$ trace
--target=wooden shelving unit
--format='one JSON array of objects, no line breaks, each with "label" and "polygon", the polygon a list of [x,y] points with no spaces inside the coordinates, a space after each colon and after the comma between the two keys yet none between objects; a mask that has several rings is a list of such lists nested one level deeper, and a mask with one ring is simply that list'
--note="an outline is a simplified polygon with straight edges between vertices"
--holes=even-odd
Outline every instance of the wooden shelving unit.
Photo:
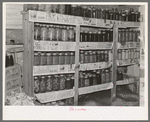
[{"label": "wooden shelving unit", "polygon": [[[24,91],[29,95],[33,97],[34,96],[42,103],[44,103],[72,97],[74,97],[74,105],[78,105],[78,96],[84,94],[110,89],[111,89],[111,99],[115,98],[116,94],[116,85],[119,85],[120,83],[124,84],[128,84],[128,82],[126,81],[116,82],[117,58],[117,52],[118,46],[122,46],[118,44],[118,29],[119,27],[123,28],[130,27],[139,27],[141,23],[137,22],[123,22],[119,21],[107,20],[105,21],[101,19],[97,19],[85,18],[75,16],[63,15],[59,14],[36,11],[29,10],[28,12],[21,12],[23,16],[23,20],[24,50],[24,69],[23,67],[24,82],[23,87],[24,85]],[[71,25],[75,27],[76,29],[76,38],[75,42],[45,41],[38,41],[34,40],[34,24],[35,22],[44,23],[48,23],[62,25]],[[33,89],[34,85],[34,76],[40,75],[55,74],[61,74],[61,73],[65,74],[70,73],[74,73],[75,75],[75,81],[74,88],[69,90],[56,91],[36,94],[35,95]],[[34,52],[35,51],[74,51],[75,53],[75,64],[71,65],[59,65],[37,66],[33,66]],[[79,71],[82,71],[98,69],[103,69],[107,68],[112,66],[112,82],[98,85],[96,85],[85,87],[78,88]],[[106,28],[112,28],[113,30],[113,42],[79,42],[80,38],[80,31],[82,27]],[[113,60],[108,62],[92,63],[79,64],[79,51],[82,50],[94,50],[100,49],[102,50],[104,49],[113,50]],[[125,46],[121,48],[130,48],[132,44],[130,43]],[[140,45],[136,43],[133,43],[133,47],[134,46],[138,47]],[[64,67],[63,70],[61,70],[61,67]]]}]

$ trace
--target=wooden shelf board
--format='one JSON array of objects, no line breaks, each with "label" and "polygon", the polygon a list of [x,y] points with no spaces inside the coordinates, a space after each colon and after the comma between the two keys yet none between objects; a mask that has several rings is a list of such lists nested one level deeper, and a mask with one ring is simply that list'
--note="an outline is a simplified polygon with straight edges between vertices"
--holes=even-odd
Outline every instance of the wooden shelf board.
[{"label": "wooden shelf board", "polygon": [[73,70],[75,66],[75,63],[74,66],[73,64],[71,68],[71,65],[51,65],[37,66],[33,66],[33,76],[43,75],[56,74],[64,74],[71,73],[75,73],[75,71]]},{"label": "wooden shelf board", "polygon": [[75,71],[72,71],[68,72],[58,72],[46,73],[41,73],[33,74],[33,76],[48,75],[53,75],[58,74],[62,74],[75,73]]},{"label": "wooden shelf board", "polygon": [[55,91],[42,93],[34,94],[38,100],[42,103],[50,102],[59,100],[73,97],[74,95],[74,90],[72,89],[68,90],[65,90]]},{"label": "wooden shelf board", "polygon": [[66,42],[60,41],[42,41],[34,40],[34,51],[75,51],[76,46],[76,42],[70,42],[64,41]]},{"label": "wooden shelf board", "polygon": [[116,85],[124,85],[131,84],[136,82],[134,78],[128,78],[128,79],[117,81],[116,80]]},{"label": "wooden shelf board", "polygon": [[86,94],[99,91],[111,89],[113,88],[113,83],[106,83],[104,84],[96,85],[85,87],[79,88],[79,95]]}]

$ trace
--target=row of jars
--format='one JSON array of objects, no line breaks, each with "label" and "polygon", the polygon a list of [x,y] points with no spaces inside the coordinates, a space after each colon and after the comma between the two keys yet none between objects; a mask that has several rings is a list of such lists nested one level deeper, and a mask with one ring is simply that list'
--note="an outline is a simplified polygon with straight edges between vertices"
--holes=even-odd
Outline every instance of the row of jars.
[{"label": "row of jars", "polygon": [[126,21],[130,21],[139,22],[140,20],[140,15],[141,13],[137,11],[133,11],[135,10],[132,8],[131,8],[128,10],[118,10],[117,8],[107,9],[109,8],[104,9],[98,8],[91,6],[87,7],[85,6],[75,5],[71,5],[71,15],[78,16],[86,17],[91,18],[105,19],[110,20],[115,20]]},{"label": "row of jars", "polygon": [[111,29],[100,29],[97,31],[93,31],[95,32],[89,31],[80,31],[80,42],[112,42],[113,40],[113,30]]},{"label": "row of jars", "polygon": [[103,62],[107,62],[112,60],[112,50],[102,50],[94,51],[96,50],[92,51],[84,51],[82,50],[80,51],[80,55],[79,59],[80,63],[88,63]]},{"label": "row of jars", "polygon": [[44,65],[58,65],[71,64],[75,64],[75,52],[35,52],[34,55],[34,64],[35,66]]},{"label": "row of jars", "polygon": [[72,4],[73,5],[68,4],[64,5],[66,4],[28,4],[26,5],[28,6],[24,7],[24,11],[30,10],[34,10],[43,11],[54,13],[65,14],[69,15],[85,17],[92,18],[107,19],[112,20],[129,21],[139,22],[140,21],[141,13],[138,11],[134,11],[133,7],[128,10],[119,10],[116,8],[108,9],[107,7],[106,9],[98,8],[98,6],[91,6]]},{"label": "row of jars", "polygon": [[82,87],[84,87],[94,85],[108,83],[113,81],[110,80],[112,80],[111,76],[112,78],[112,71],[111,73],[110,69],[104,69],[100,70],[100,69],[98,70],[88,71],[84,72],[80,72],[79,75],[79,88]]},{"label": "row of jars", "polygon": [[129,49],[123,50],[125,49],[119,49],[118,52],[118,60],[132,59],[140,59],[140,50],[134,49]]},{"label": "row of jars", "polygon": [[137,29],[132,30],[134,29],[119,29],[118,32],[118,42],[124,43],[127,42],[138,42],[141,40],[138,38],[140,35],[140,31]]},{"label": "row of jars", "polygon": [[35,40],[39,40],[54,41],[75,41],[75,34],[74,27],[72,26],[63,26],[55,25],[43,24],[35,23],[34,28],[34,38]]},{"label": "row of jars", "polygon": [[55,75],[51,76],[53,75],[43,76],[38,76],[34,77],[34,92],[37,93],[41,93],[55,91],[67,89],[72,89],[74,85],[74,74],[65,75],[61,74],[63,75]]}]

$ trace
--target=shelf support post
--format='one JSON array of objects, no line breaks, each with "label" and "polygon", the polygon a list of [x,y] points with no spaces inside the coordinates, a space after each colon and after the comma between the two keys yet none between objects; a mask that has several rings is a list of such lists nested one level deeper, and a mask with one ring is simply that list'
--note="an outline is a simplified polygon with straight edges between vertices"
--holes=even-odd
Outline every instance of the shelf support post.
[{"label": "shelf support post", "polygon": [[111,104],[112,102],[116,96],[116,75],[117,71],[116,73],[117,69],[117,51],[118,37],[118,28],[115,24],[113,27],[113,59],[112,72],[112,76],[113,88],[111,90]]},{"label": "shelf support post", "polygon": [[79,74],[79,46],[80,32],[80,25],[76,25],[76,42],[75,57],[75,79],[74,94],[74,106],[77,106],[78,104],[78,93],[79,95],[78,90]]}]

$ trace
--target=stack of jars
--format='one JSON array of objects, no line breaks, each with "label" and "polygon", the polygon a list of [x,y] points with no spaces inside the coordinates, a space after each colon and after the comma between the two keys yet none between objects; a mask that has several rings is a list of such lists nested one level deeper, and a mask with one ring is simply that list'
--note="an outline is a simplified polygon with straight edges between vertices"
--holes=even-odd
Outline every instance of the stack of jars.
[{"label": "stack of jars", "polygon": [[86,31],[80,31],[80,42],[112,42],[113,40],[113,30],[111,29],[100,29],[97,31],[93,31],[95,32],[89,31],[90,32]]},{"label": "stack of jars", "polygon": [[70,4],[38,4],[26,4],[28,5],[24,6],[24,11],[33,10],[44,11],[54,13],[64,14],[69,15],[85,17],[90,18],[104,19],[113,20],[128,21],[139,22],[143,20],[140,20],[141,16],[141,13],[138,11],[136,11],[132,8],[131,8],[128,10],[118,10],[117,8],[113,8],[109,10],[108,8],[104,9],[98,7],[92,6],[87,6],[85,5],[83,6],[75,4],[70,5]]},{"label": "stack of jars", "polygon": [[41,93],[55,91],[67,89],[72,89],[74,86],[74,76],[73,74],[65,75],[61,74],[63,75],[55,75],[51,76],[53,75],[43,76],[38,76],[34,77],[34,92],[37,93]]},{"label": "stack of jars", "polygon": [[140,50],[134,49],[124,49],[126,50],[122,49],[119,49],[118,52],[118,60],[132,59],[140,59]]},{"label": "stack of jars", "polygon": [[75,64],[75,52],[35,52],[34,55],[34,64],[35,66],[44,65],[60,65],[71,64]]},{"label": "stack of jars", "polygon": [[104,9],[98,8],[99,7],[89,6],[73,5],[69,6],[69,7],[71,11],[71,13],[64,13],[67,14],[76,16],[80,16],[90,18],[105,19],[110,20],[114,20],[127,21],[140,22],[140,18],[141,14],[139,11],[134,11],[133,7],[132,9],[131,7],[130,10],[118,10],[117,8],[113,8],[109,10],[108,8]]},{"label": "stack of jars", "polygon": [[95,51],[85,51],[81,50],[80,52],[80,56],[79,59],[80,63],[90,63],[103,62],[107,62],[111,60],[112,60],[112,50],[107,51],[109,50],[103,50],[99,51],[101,50]]},{"label": "stack of jars", "polygon": [[118,34],[118,42],[123,43],[121,44],[125,44],[127,42],[138,42],[141,40],[138,38],[140,35],[140,31],[136,29],[132,30],[134,29],[119,29]]},{"label": "stack of jars", "polygon": [[112,75],[112,73],[109,69],[103,70],[105,69],[100,70],[101,69],[97,70],[83,72],[80,72],[79,77],[79,87],[85,87],[94,85],[107,83],[112,82],[112,77],[111,79]]},{"label": "stack of jars", "polygon": [[74,27],[72,26],[63,26],[53,25],[43,24],[35,23],[34,30],[34,39],[36,40],[51,41],[75,41],[75,34]]}]

